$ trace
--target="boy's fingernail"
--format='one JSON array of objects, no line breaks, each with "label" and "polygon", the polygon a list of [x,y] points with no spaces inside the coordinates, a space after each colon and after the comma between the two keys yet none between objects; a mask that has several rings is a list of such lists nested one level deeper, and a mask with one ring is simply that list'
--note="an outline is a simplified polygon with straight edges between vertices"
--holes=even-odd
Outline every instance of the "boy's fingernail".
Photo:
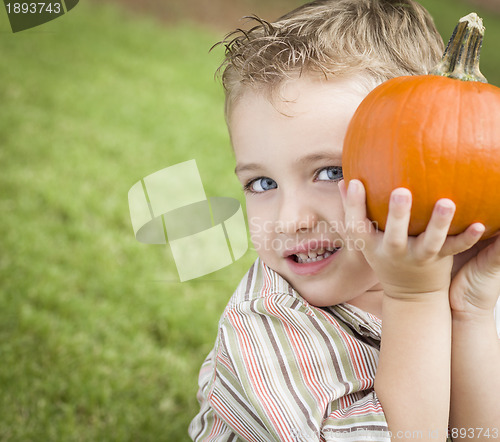
[{"label": "boy's fingernail", "polygon": [[447,215],[453,212],[455,207],[453,203],[450,201],[441,201],[437,208],[439,214],[440,213],[442,215]]},{"label": "boy's fingernail", "polygon": [[392,196],[392,200],[397,204],[406,204],[410,202],[410,196],[406,193],[393,193]]},{"label": "boy's fingernail", "polygon": [[360,188],[358,181],[352,180],[349,182],[348,189],[348,194],[350,195],[354,195],[359,192]]},{"label": "boy's fingernail", "polygon": [[485,229],[485,226],[483,224],[479,223],[478,223],[473,226],[474,233],[479,234],[480,234],[484,233]]}]

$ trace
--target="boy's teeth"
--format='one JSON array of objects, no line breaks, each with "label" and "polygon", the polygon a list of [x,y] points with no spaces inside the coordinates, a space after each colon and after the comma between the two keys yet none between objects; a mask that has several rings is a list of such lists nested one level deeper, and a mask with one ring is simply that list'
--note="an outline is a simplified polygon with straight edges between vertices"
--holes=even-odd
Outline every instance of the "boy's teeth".
[{"label": "boy's teeth", "polygon": [[297,262],[300,263],[307,263],[319,261],[323,259],[327,258],[333,254],[333,248],[326,248],[326,252],[325,249],[320,249],[315,252],[311,251],[307,254],[301,253],[297,254]]}]

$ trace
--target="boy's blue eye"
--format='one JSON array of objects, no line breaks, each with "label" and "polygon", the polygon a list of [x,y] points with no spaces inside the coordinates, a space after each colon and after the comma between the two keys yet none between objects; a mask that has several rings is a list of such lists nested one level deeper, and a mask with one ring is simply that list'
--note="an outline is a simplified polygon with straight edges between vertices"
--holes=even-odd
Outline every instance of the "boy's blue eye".
[{"label": "boy's blue eye", "polygon": [[343,178],[342,167],[338,166],[330,166],[332,167],[327,167],[322,169],[318,171],[317,175],[316,180],[321,181],[338,181],[342,179]]},{"label": "boy's blue eye", "polygon": [[245,187],[252,192],[260,193],[273,189],[277,188],[277,183],[273,180],[269,178],[265,177],[264,177],[253,180]]}]

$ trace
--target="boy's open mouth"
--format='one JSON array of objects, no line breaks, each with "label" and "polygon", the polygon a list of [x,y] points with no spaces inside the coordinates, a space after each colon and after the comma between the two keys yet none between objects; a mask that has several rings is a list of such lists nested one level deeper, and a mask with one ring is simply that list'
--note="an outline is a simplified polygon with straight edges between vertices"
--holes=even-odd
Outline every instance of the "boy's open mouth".
[{"label": "boy's open mouth", "polygon": [[306,251],[308,252],[293,254],[288,257],[292,259],[296,262],[300,264],[310,263],[320,261],[327,258],[333,254],[341,248],[329,247],[325,248],[319,248],[321,249]]}]

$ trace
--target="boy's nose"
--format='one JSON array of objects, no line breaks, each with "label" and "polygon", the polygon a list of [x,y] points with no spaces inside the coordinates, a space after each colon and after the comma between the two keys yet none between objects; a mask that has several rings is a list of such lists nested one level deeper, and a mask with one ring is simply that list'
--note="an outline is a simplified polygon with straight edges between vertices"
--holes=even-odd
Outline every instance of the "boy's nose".
[{"label": "boy's nose", "polygon": [[317,224],[319,218],[312,200],[305,195],[301,195],[298,193],[293,193],[281,199],[278,209],[278,214],[276,222],[276,230],[278,233],[293,234],[302,231],[307,231],[312,230]]}]

